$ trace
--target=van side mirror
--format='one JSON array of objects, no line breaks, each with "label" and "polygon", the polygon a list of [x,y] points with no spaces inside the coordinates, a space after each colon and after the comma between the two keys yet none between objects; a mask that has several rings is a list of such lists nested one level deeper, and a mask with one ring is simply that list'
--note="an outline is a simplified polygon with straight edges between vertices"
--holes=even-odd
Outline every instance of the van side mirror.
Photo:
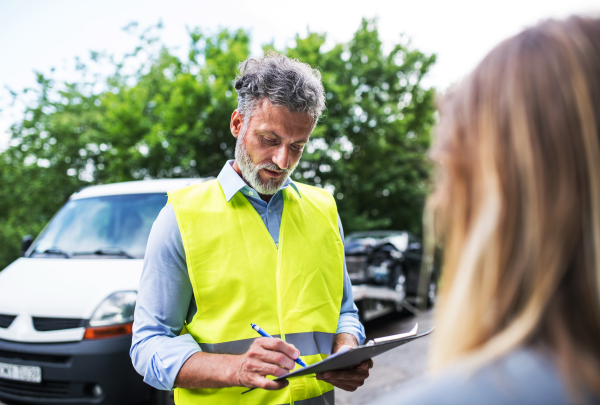
[{"label": "van side mirror", "polygon": [[31,245],[32,245],[33,239],[31,235],[26,235],[22,237],[21,256],[23,257]]}]

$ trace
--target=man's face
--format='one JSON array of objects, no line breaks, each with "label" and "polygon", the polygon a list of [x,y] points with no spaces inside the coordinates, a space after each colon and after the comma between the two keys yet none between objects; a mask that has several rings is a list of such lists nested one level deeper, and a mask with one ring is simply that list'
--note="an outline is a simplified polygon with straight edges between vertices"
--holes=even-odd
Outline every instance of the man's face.
[{"label": "man's face", "polygon": [[273,106],[266,98],[257,104],[250,122],[245,122],[237,110],[233,112],[230,126],[232,133],[238,140],[236,146],[234,169],[243,176],[244,180],[258,192],[264,195],[272,195],[280,188],[293,171],[301,157],[304,146],[308,141],[313,128],[313,121],[308,115],[301,113],[292,113],[287,108]]}]

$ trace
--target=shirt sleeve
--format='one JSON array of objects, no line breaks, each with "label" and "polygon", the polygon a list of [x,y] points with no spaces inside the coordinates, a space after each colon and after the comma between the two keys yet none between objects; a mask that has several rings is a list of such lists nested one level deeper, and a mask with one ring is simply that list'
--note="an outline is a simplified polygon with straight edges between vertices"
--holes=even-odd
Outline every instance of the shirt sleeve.
[{"label": "shirt sleeve", "polygon": [[[343,294],[336,334],[349,333],[355,336],[359,345],[363,344],[365,340],[365,333],[363,325],[360,323],[358,315],[358,309],[354,303],[352,285],[346,267],[345,256],[344,259],[343,270],[344,274]],[[340,233],[343,242],[344,240],[344,236],[342,223],[338,214],[338,221]]]},{"label": "shirt sleeve", "polygon": [[179,370],[190,356],[201,350],[190,334],[180,335],[189,310],[195,310],[195,305],[190,305],[193,295],[193,290],[187,272],[187,266],[181,236],[172,205],[170,204],[162,209],[152,227],[147,245],[134,317],[132,344],[130,354],[135,370],[144,377],[144,381],[155,388],[163,390],[172,390]]}]

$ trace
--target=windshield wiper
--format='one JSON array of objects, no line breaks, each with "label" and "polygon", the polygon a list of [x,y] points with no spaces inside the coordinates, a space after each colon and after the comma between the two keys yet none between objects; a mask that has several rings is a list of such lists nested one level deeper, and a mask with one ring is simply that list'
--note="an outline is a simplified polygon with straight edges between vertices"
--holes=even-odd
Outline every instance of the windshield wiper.
[{"label": "windshield wiper", "polygon": [[129,254],[125,251],[120,248],[116,247],[115,248],[109,247],[111,248],[104,248],[98,249],[94,251],[88,252],[75,252],[70,256],[88,256],[92,255],[109,256],[122,256],[130,259],[134,259],[135,257]]},{"label": "windshield wiper", "polygon": [[61,255],[65,257],[66,258],[70,258],[70,256],[65,252],[57,248],[50,248],[40,252],[34,251],[33,254],[44,254]]}]

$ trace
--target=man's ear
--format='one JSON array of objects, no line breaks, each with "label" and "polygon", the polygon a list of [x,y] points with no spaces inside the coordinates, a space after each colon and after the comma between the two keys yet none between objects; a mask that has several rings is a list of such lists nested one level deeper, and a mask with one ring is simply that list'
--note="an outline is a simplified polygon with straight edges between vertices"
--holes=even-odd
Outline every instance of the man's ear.
[{"label": "man's ear", "polygon": [[230,124],[230,128],[232,135],[236,138],[238,137],[241,132],[243,125],[243,119],[239,111],[237,109],[233,111],[231,118]]}]

